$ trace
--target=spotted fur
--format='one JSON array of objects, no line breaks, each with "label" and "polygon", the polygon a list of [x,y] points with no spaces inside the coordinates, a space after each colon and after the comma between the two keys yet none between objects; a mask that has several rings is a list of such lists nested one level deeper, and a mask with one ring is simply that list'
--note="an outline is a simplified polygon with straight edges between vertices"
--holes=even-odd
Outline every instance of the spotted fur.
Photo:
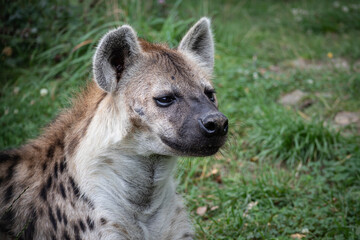
[{"label": "spotted fur", "polygon": [[[205,89],[213,89],[210,81],[213,65],[213,42],[208,19],[202,18],[185,36],[177,49],[171,49],[164,45],[157,45],[138,39],[133,29],[129,26],[125,25],[106,34],[99,44],[93,60],[94,81],[74,100],[73,106],[59,115],[44,131],[40,137],[17,149],[0,152],[0,237],[29,239],[194,239],[194,234],[181,198],[175,191],[176,186],[172,176],[176,163],[176,156],[183,155],[205,156],[215,153],[224,142],[227,128],[221,128],[225,133],[213,137],[205,136],[199,129],[197,116],[210,113],[224,119],[217,109],[217,102],[208,99]],[[156,97],[171,93],[178,100],[170,107],[164,108],[156,105]]]}]

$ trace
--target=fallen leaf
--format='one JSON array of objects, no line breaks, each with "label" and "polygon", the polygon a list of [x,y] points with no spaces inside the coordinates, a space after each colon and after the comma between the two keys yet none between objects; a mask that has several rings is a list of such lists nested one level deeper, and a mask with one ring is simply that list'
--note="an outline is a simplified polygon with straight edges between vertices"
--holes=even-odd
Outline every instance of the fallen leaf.
[{"label": "fallen leaf", "polygon": [[200,216],[204,216],[207,210],[207,206],[201,206],[203,207],[198,207],[196,211],[196,213]]},{"label": "fallen leaf", "polygon": [[219,206],[214,206],[209,209],[212,211],[213,211],[219,208]]},{"label": "fallen leaf", "polygon": [[307,236],[303,234],[295,233],[297,234],[292,234],[291,237],[293,239],[301,239]]},{"label": "fallen leaf", "polygon": [[13,51],[11,47],[5,47],[2,51],[2,52],[5,56],[10,57],[12,55]]}]

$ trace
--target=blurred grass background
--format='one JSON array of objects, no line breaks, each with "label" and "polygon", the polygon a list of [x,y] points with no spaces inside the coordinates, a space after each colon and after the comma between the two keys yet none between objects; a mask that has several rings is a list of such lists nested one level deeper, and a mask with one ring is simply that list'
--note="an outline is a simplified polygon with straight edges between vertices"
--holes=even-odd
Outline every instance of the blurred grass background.
[{"label": "blurred grass background", "polygon": [[[174,48],[190,26],[202,16],[211,16],[216,44],[215,85],[221,109],[230,119],[230,135],[226,146],[212,158],[182,159],[178,168],[179,192],[184,196],[199,239],[360,239],[360,119],[355,117],[360,115],[360,1],[293,1],[287,0],[249,1],[195,1],[185,0],[171,1],[163,0],[151,1],[117,0],[7,1],[2,0],[0,31],[0,145],[1,149],[15,147],[40,134],[42,128],[64,108],[69,106],[69,99],[91,79],[91,62],[96,44],[100,37],[110,29],[125,23],[132,25],[141,37],[153,42],[166,42]],[[290,104],[283,103],[285,95],[295,100],[294,91],[302,92],[301,98]],[[352,113],[353,118],[337,121],[339,113]]]}]

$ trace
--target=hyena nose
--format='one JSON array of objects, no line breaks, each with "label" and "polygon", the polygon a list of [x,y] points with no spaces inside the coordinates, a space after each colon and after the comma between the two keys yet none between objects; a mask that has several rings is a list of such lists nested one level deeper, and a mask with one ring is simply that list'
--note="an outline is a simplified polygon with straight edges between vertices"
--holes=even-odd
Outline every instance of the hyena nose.
[{"label": "hyena nose", "polygon": [[210,114],[198,120],[199,122],[200,128],[202,132],[205,136],[223,136],[227,134],[228,128],[228,119],[221,113],[218,113],[214,114]]}]

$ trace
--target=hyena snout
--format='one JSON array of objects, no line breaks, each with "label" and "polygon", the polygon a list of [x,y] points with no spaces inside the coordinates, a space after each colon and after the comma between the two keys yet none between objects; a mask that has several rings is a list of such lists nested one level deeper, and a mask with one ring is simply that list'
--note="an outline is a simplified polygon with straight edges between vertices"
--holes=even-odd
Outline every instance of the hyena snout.
[{"label": "hyena snout", "polygon": [[206,114],[198,119],[199,124],[202,134],[203,134],[208,137],[221,136],[223,136],[227,134],[228,130],[228,120],[226,116],[219,112],[215,113]]}]

